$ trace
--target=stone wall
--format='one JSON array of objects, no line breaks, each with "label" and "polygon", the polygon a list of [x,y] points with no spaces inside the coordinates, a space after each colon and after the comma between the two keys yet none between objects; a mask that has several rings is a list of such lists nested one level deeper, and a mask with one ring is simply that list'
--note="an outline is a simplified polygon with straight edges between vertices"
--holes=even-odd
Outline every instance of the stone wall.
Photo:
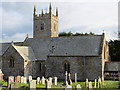
[{"label": "stone wall", "polygon": [[[23,59],[19,54],[14,48],[12,45],[11,45],[7,51],[3,54],[2,61],[2,70],[4,74],[4,77],[7,78],[9,76],[15,76],[19,75],[23,76],[24,74],[24,60]],[[14,67],[10,67],[9,64],[10,66],[10,58],[13,57],[14,61]]]},{"label": "stone wall", "polygon": [[102,61],[100,57],[86,57],[70,56],[66,57],[68,56],[62,56],[56,57],[58,56],[54,57],[56,56],[49,56],[47,60],[46,61],[46,73],[47,77],[53,76],[57,76],[60,79],[64,79],[65,77],[64,63],[67,62],[69,62],[70,65],[71,79],[74,80],[74,73],[77,73],[78,77],[78,80],[82,80],[82,81],[86,79],[87,77],[89,80],[93,80],[98,78],[99,76],[102,77]]}]

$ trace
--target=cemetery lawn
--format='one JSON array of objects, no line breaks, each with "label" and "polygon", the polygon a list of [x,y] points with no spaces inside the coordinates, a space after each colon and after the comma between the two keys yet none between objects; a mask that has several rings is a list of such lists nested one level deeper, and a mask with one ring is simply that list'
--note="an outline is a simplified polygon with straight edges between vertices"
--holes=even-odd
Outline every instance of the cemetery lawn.
[{"label": "cemetery lawn", "polygon": [[[117,89],[119,86],[119,81],[109,81],[111,80],[107,81],[109,80],[105,81],[103,87],[101,88],[107,88],[105,90],[108,88],[110,90]],[[59,81],[57,86],[53,85],[55,84],[53,82],[52,88],[57,88],[55,89],[60,88],[65,88],[65,86],[61,85],[65,82],[63,81]],[[86,89],[85,84],[85,82],[80,82],[74,83],[73,81],[72,88],[76,88],[74,87],[78,84],[80,84],[82,88]],[[25,90],[28,89],[28,84],[21,83],[20,86],[21,86],[21,90]],[[41,89],[39,90],[44,89],[46,88],[46,86],[41,84],[37,84],[36,88],[37,86],[37,89]],[[5,82],[2,82],[3,84],[2,88],[6,88],[7,90],[7,82],[3,81]],[[94,88],[94,82],[92,82],[93,86]],[[93,90],[94,90],[94,89],[93,88]]]}]

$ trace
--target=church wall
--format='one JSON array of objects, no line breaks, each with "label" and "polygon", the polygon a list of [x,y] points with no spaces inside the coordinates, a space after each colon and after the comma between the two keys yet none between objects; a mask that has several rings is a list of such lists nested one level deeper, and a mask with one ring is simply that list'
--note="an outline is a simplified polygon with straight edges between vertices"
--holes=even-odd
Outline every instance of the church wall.
[{"label": "church wall", "polygon": [[[4,76],[5,80],[8,76],[15,76],[19,75],[23,76],[24,74],[24,60],[23,59],[15,49],[11,46],[10,47],[4,54],[2,58],[2,70],[4,74]],[[9,64],[10,66],[10,61],[11,55],[13,57],[14,61],[14,67],[10,67]]]},{"label": "church wall", "polygon": [[70,65],[71,79],[74,80],[74,74],[77,73],[77,77],[79,81],[80,80],[82,81],[86,79],[87,77],[89,80],[93,80],[99,77],[99,76],[102,77],[102,62],[101,58],[97,57],[83,57],[73,56],[75,57],[68,56],[68,57],[66,56],[62,57],[64,56],[59,57],[61,56],[58,57],[56,56],[57,57],[53,56],[54,57],[50,56],[46,61],[46,72],[47,77],[48,77],[52,76],[50,77],[56,76],[60,79],[65,79],[65,75],[64,64],[65,62],[69,62]]}]

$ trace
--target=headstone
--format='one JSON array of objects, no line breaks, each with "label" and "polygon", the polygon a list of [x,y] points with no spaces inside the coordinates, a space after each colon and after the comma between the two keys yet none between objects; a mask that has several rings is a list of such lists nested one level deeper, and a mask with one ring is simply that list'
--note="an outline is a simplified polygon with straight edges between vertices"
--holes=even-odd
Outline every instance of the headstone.
[{"label": "headstone", "polygon": [[90,86],[89,85],[88,79],[86,79],[86,87]]},{"label": "headstone", "polygon": [[42,76],[41,83],[41,84],[45,84],[45,80],[44,76]]},{"label": "headstone", "polygon": [[21,76],[21,83],[24,83],[24,76]]},{"label": "headstone", "polygon": [[96,88],[97,82],[95,78],[94,87],[95,88]]},{"label": "headstone", "polygon": [[46,81],[46,87],[47,89],[51,88],[51,81],[47,80]]},{"label": "headstone", "polygon": [[70,77],[70,73],[68,73],[68,84],[71,85],[72,85],[72,81]]},{"label": "headstone", "polygon": [[76,90],[82,90],[82,89],[80,84],[77,84],[76,86]]},{"label": "headstone", "polygon": [[101,78],[99,76],[98,81],[98,88],[101,88],[102,86]]},{"label": "headstone", "polygon": [[29,85],[29,89],[32,90],[36,90],[36,80],[30,80]]},{"label": "headstone", "polygon": [[29,76],[29,83],[32,79],[32,76]]},{"label": "headstone", "polygon": [[65,88],[65,90],[72,90],[72,86],[70,85],[66,85]]},{"label": "headstone", "polygon": [[40,84],[40,77],[37,77],[37,84]]},{"label": "headstone", "polygon": [[24,83],[27,83],[27,79],[28,78],[24,77]]},{"label": "headstone", "polygon": [[16,89],[20,88],[20,83],[18,82],[12,82],[10,85],[10,90],[16,90],[14,89],[18,90]]},{"label": "headstone", "polygon": [[92,90],[92,82],[89,82],[89,90]]},{"label": "headstone", "polygon": [[54,77],[54,85],[57,85],[57,77]]},{"label": "headstone", "polygon": [[75,83],[77,83],[77,73],[75,73]]},{"label": "headstone", "polygon": [[51,82],[51,86],[52,84],[52,78],[50,76],[48,80]]},{"label": "headstone", "polygon": [[68,85],[67,77],[68,75],[67,74],[67,70],[65,73],[65,81],[64,85]]},{"label": "headstone", "polygon": [[10,86],[10,84],[14,82],[14,76],[9,76],[8,79],[8,89]]},{"label": "headstone", "polygon": [[21,76],[17,76],[16,78],[16,82],[20,83],[21,81]]},{"label": "headstone", "polygon": [[0,78],[1,82],[3,79],[4,73],[3,75],[1,68],[0,71]]}]

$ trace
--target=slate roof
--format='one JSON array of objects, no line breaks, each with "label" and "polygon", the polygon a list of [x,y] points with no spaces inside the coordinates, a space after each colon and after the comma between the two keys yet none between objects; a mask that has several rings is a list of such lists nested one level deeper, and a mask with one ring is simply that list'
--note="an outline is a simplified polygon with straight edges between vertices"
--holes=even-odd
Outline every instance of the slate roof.
[{"label": "slate roof", "polygon": [[78,36],[64,37],[48,38],[30,38],[26,39],[26,40],[23,45],[26,46],[28,46],[32,48],[34,53],[37,60],[46,60],[47,58],[47,56],[98,56],[100,55],[101,47],[102,35],[98,35],[94,36]]}]

